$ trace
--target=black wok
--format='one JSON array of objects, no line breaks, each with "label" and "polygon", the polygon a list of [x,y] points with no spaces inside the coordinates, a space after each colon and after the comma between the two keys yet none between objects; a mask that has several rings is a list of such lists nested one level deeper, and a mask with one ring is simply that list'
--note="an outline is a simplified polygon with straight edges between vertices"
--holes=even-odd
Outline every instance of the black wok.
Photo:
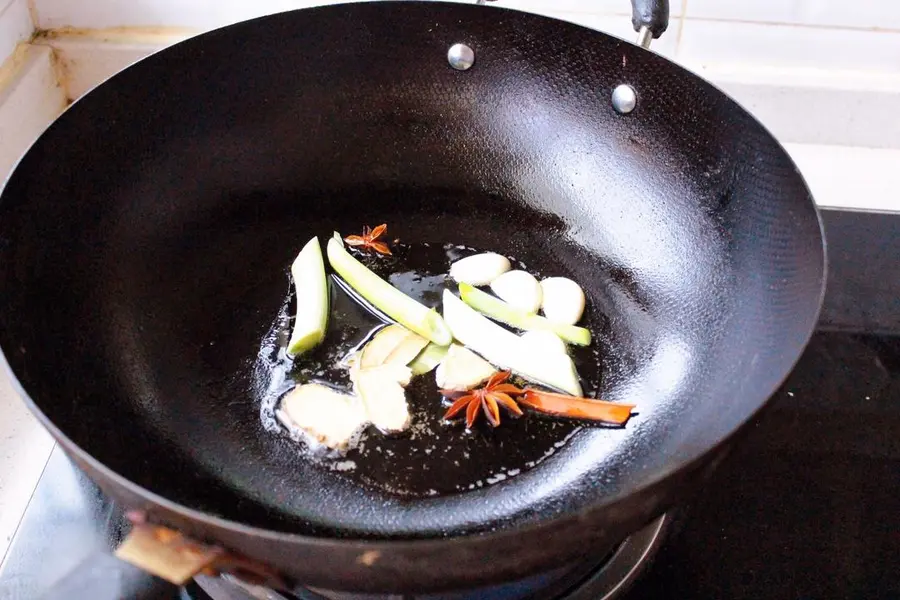
[{"label": "black wok", "polygon": [[[643,48],[573,24],[509,10],[452,4],[406,2],[337,5],[275,15],[216,30],[161,51],[112,78],[67,110],[23,156],[0,197],[0,345],[26,402],[75,461],[113,498],[199,540],[215,543],[267,564],[291,580],[323,588],[374,592],[439,590],[505,580],[610,547],[675,503],[706,476],[737,431],[763,406],[801,354],[816,322],[824,286],[824,243],[814,203],[796,167],[776,140],[746,111],[703,80]],[[636,403],[639,412],[624,429],[584,428],[539,466],[495,485],[436,497],[392,494],[300,460],[295,443],[262,429],[253,376],[261,341],[288,292],[286,269],[303,241],[382,222],[404,243],[462,244],[512,255],[543,274],[566,274],[584,284],[602,360],[596,376],[600,397]],[[459,41],[475,49],[475,65],[464,72],[448,66],[447,49]],[[611,93],[623,82],[636,90],[636,108],[622,115],[611,104]],[[636,18],[659,34],[666,20],[642,5]],[[490,436],[471,442],[489,456]]]}]

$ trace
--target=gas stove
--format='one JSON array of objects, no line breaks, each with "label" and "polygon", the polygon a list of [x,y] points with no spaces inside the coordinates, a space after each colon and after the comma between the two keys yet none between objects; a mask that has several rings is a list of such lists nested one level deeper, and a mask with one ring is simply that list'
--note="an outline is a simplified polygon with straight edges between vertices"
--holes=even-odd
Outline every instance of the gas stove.
[{"label": "gas stove", "polygon": [[[749,599],[844,598],[900,598],[900,377],[900,214],[827,210],[823,212],[829,255],[829,282],[820,327],[791,376],[703,489],[679,507],[628,538],[608,556],[586,557],[583,562],[508,584],[453,594],[418,596],[388,596],[395,599],[448,600],[600,599],[645,600],[668,597]],[[57,448],[53,452],[0,570],[0,598],[38,598],[59,577],[78,564],[87,553],[116,546],[125,528],[122,508],[109,501]],[[311,589],[295,590],[292,595],[251,587],[230,579],[200,577],[179,592],[184,600],[377,600],[376,596],[358,596]]]},{"label": "gas stove", "polygon": [[237,580],[224,577],[215,578],[199,577],[183,591],[184,597],[193,600],[447,600],[533,600],[549,598],[564,598],[568,600],[594,600],[615,598],[632,584],[650,562],[653,555],[660,547],[673,520],[672,515],[664,515],[631,536],[607,556],[591,557],[583,562],[514,582],[464,592],[440,594],[379,596],[333,592],[308,588],[294,591],[290,594],[249,586]]}]

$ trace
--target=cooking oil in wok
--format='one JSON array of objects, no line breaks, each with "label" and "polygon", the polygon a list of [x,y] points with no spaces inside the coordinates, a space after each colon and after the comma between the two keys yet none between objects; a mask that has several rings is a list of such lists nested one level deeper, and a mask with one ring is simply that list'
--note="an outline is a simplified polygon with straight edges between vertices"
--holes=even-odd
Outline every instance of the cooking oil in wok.
[{"label": "cooking oil in wok", "polygon": [[[460,421],[446,422],[441,418],[447,409],[436,386],[434,372],[414,377],[405,390],[412,424],[406,432],[388,436],[370,426],[359,434],[345,454],[327,453],[300,440],[292,440],[274,414],[281,397],[297,385],[316,381],[350,392],[347,358],[387,322],[361,304],[337,277],[330,276],[331,307],[326,338],[316,349],[292,361],[285,352],[294,305],[292,294],[288,296],[260,350],[254,377],[263,426],[274,435],[283,435],[286,444],[296,444],[299,460],[306,460],[369,487],[399,496],[425,497],[456,493],[496,484],[534,468],[564,447],[581,426],[575,422],[529,414],[517,419],[504,412],[500,426],[492,429],[483,418],[469,431]],[[477,251],[473,249],[452,245],[419,244],[414,246],[393,244],[393,256],[361,255],[364,264],[403,292],[427,306],[440,309],[442,291],[455,285],[446,275],[452,262]],[[597,388],[600,369],[599,352],[590,348],[574,348],[572,353],[587,393]],[[590,315],[586,315],[586,326],[591,327]]]}]

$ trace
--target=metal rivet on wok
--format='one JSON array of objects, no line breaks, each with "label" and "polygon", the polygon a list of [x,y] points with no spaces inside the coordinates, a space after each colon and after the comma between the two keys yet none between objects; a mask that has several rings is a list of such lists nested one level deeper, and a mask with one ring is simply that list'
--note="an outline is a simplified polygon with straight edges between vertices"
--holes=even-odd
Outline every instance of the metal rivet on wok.
[{"label": "metal rivet on wok", "polygon": [[450,47],[447,54],[448,61],[451,67],[458,70],[467,70],[473,66],[475,59],[474,52],[471,47],[461,43],[457,43]]},{"label": "metal rivet on wok", "polygon": [[612,94],[612,104],[615,110],[621,114],[627,114],[633,111],[636,106],[637,99],[635,90],[630,86],[626,84],[619,84],[614,90]]}]

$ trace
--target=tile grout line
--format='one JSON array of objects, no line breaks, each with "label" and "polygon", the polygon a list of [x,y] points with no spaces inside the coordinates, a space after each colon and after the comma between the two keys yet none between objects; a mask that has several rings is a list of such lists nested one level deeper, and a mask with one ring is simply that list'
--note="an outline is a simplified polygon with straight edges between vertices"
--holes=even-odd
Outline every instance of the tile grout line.
[{"label": "tile grout line", "polygon": [[38,30],[39,18],[36,4],[36,0],[27,0],[27,4],[29,15],[32,25],[32,36]]},{"label": "tile grout line", "polygon": [[680,53],[680,47],[681,47],[685,21],[687,10],[687,6],[688,0],[681,0],[681,13],[679,17],[678,29],[675,44],[673,51],[673,56],[678,56]]},{"label": "tile grout line", "polygon": [[2,17],[7,11],[11,9],[15,1],[16,0],[9,0],[7,4],[1,8],[0,9],[0,17]]},{"label": "tile grout line", "polygon": [[2,572],[5,566],[9,554],[9,550],[16,538],[18,531],[27,512],[28,507],[32,501],[49,462],[51,456],[57,445],[54,439],[50,449],[47,455],[40,470],[40,474],[37,479],[34,486],[29,495],[25,506],[25,510],[20,514],[19,519],[6,547],[0,560],[0,572]]}]

